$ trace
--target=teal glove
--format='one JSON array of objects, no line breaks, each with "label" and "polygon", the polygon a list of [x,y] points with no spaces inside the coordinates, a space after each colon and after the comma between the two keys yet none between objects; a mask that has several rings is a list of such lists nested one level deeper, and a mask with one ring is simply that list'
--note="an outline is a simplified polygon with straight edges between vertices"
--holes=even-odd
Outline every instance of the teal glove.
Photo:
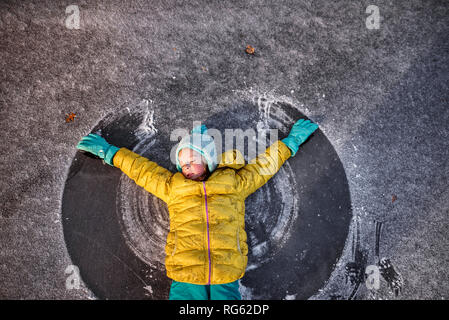
[{"label": "teal glove", "polygon": [[299,147],[318,127],[318,125],[310,121],[311,120],[299,119],[293,126],[288,136],[280,141],[284,142],[288,146],[292,153],[291,156],[293,157],[297,152]]},{"label": "teal glove", "polygon": [[97,156],[105,161],[109,165],[113,166],[112,159],[116,153],[120,148],[110,144],[102,137],[96,134],[92,134],[86,135],[88,136],[83,137],[76,147],[81,150],[89,152]]}]

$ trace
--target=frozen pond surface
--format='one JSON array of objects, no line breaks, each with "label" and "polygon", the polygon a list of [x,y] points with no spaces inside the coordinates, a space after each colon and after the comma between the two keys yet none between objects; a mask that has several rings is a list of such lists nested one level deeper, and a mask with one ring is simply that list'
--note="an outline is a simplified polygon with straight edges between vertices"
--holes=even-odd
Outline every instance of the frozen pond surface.
[{"label": "frozen pond surface", "polygon": [[[0,2],[0,71],[0,136],[3,146],[0,169],[0,250],[1,298],[94,299],[108,296],[166,298],[169,282],[151,280],[162,279],[160,244],[166,230],[163,205],[125,181],[118,170],[78,153],[75,147],[81,137],[100,128],[118,145],[136,148],[174,172],[167,153],[172,146],[168,134],[176,127],[191,128],[193,121],[202,121],[212,128],[278,128],[284,135],[297,116],[303,115],[320,124],[320,131],[306,145],[297,158],[290,159],[274,181],[247,199],[247,229],[251,246],[249,269],[240,285],[245,298],[271,297],[286,299],[448,299],[449,170],[448,41],[449,14],[447,1],[382,1],[377,3],[381,17],[379,29],[367,29],[367,3],[316,1],[270,1],[240,5],[196,1],[177,6],[171,1],[158,2],[135,1],[102,1],[79,4],[79,29],[67,28],[77,21],[67,20],[66,3],[50,1],[35,3]],[[368,266],[378,266],[382,272],[379,290],[368,290],[362,276]],[[350,207],[335,208],[348,212],[349,219],[337,224],[323,207],[345,202],[348,195]],[[67,287],[67,281],[78,263],[82,278],[78,288]],[[136,224],[136,215],[153,212],[156,225],[148,230],[149,219]],[[89,205],[89,211],[75,211],[74,201]],[[334,238],[336,244],[326,252],[321,249]],[[126,116],[130,118],[113,125],[108,121]],[[245,53],[247,44],[256,48],[253,55]],[[74,121],[66,122],[66,114],[75,113]],[[328,191],[319,194],[316,188],[326,186]],[[82,264],[91,262],[92,273]],[[70,206],[65,197],[75,195]],[[84,188],[74,182],[86,181]],[[144,249],[155,243],[154,251]],[[328,180],[338,175],[334,185]],[[95,258],[105,264],[93,264]]]}]

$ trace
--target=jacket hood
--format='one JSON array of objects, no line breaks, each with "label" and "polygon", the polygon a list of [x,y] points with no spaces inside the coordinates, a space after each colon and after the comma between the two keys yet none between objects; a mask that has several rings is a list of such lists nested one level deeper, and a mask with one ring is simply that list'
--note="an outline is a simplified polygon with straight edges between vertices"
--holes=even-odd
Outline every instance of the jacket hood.
[{"label": "jacket hood", "polygon": [[219,157],[220,161],[218,164],[217,169],[219,168],[223,168],[227,167],[235,169],[239,169],[245,166],[245,160],[242,154],[239,150],[235,149],[234,149],[223,152]]}]

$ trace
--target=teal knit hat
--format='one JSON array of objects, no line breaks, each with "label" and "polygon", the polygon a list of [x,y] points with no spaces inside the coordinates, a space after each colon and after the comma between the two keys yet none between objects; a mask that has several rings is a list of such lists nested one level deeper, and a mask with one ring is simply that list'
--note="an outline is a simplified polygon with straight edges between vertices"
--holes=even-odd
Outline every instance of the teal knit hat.
[{"label": "teal knit hat", "polygon": [[182,138],[176,150],[176,166],[178,171],[182,171],[179,161],[178,155],[180,150],[184,148],[189,148],[194,150],[198,152],[203,155],[207,162],[209,171],[211,174],[217,166],[217,156],[215,144],[213,138],[207,134],[207,127],[203,124],[196,127],[192,129],[191,134]]}]

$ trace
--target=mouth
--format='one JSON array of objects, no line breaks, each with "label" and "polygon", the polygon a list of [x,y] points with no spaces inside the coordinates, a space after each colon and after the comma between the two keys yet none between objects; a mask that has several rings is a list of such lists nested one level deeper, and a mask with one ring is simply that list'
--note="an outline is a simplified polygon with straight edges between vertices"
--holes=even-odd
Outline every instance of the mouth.
[{"label": "mouth", "polygon": [[205,175],[205,174],[200,175],[190,174],[185,176],[187,177],[187,178],[191,180],[197,181],[201,181]]}]

